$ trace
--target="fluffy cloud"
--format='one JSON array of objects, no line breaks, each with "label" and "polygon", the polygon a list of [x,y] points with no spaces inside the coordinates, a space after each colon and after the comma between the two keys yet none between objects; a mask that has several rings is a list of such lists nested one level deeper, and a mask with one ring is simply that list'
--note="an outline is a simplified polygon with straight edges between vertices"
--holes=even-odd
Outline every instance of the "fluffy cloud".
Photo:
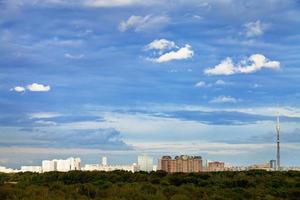
[{"label": "fluffy cloud", "polygon": [[119,24],[119,30],[122,32],[132,29],[136,32],[146,31],[156,29],[162,28],[165,24],[169,22],[169,18],[166,16],[153,16],[149,15],[143,16],[138,16],[132,15],[134,16],[130,16],[127,20],[123,21]]},{"label": "fluffy cloud", "polygon": [[244,26],[245,28],[244,35],[247,37],[253,37],[263,35],[264,32],[266,28],[266,25],[261,23],[260,20],[256,20],[258,21],[246,23]]},{"label": "fluffy cloud", "polygon": [[11,91],[20,92],[25,92],[26,89],[24,87],[20,86],[17,86],[13,88],[12,87]]},{"label": "fluffy cloud", "polygon": [[185,46],[181,48],[176,51],[174,51],[168,52],[162,55],[157,58],[151,59],[155,62],[160,63],[167,62],[173,60],[178,60],[187,59],[192,57],[194,53],[191,46],[187,44]]},{"label": "fluffy cloud", "polygon": [[246,74],[255,72],[261,70],[262,68],[275,69],[279,69],[280,67],[280,62],[276,61],[272,61],[266,58],[264,55],[260,54],[253,54],[248,58],[241,60],[238,64],[234,64],[231,58],[228,57],[219,64],[211,68],[204,69],[204,73],[207,75],[229,75],[241,73],[245,73]]},{"label": "fluffy cloud", "polygon": [[215,85],[225,85],[227,83],[225,81],[221,80],[217,80],[215,83]]},{"label": "fluffy cloud", "polygon": [[204,73],[208,75],[230,75],[236,73],[234,72],[234,68],[235,68],[233,63],[231,59],[232,58],[226,58],[225,60],[221,61],[221,63],[212,68],[205,69]]},{"label": "fluffy cloud", "polygon": [[206,85],[207,84],[203,81],[199,81],[199,82],[195,84],[195,87],[202,88],[200,87],[205,87]]},{"label": "fluffy cloud", "polygon": [[238,100],[230,96],[219,96],[217,97],[216,97],[209,102],[211,103],[236,103]]},{"label": "fluffy cloud", "polygon": [[36,92],[46,92],[50,91],[51,87],[50,89],[50,86],[43,85],[43,84],[34,83],[29,85],[28,84],[27,88],[29,91]]},{"label": "fluffy cloud", "polygon": [[[157,39],[145,46],[146,51],[147,50],[154,50],[155,55],[159,54],[159,56],[155,58],[148,58],[148,60],[153,61],[159,63],[168,62],[174,60],[179,60],[191,58],[194,54],[194,52],[189,44],[187,44],[183,47],[178,47],[175,42],[164,39]],[[165,51],[168,50],[170,51]]]},{"label": "fluffy cloud", "polygon": [[164,39],[157,39],[148,44],[145,48],[147,50],[159,50],[164,51],[162,50],[175,48],[178,46],[175,43],[175,42]]}]

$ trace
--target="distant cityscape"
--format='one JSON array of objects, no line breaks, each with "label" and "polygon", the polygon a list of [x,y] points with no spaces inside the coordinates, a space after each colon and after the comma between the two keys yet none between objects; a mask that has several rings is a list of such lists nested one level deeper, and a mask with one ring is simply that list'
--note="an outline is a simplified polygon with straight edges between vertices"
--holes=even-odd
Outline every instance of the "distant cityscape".
[{"label": "distant cityscape", "polygon": [[[3,166],[0,166],[0,172],[5,173],[32,172],[37,173],[52,172],[50,171],[66,172],[75,170],[88,171],[110,171],[121,170],[133,172],[142,171],[148,172],[160,170],[165,171],[169,173],[181,172],[185,173],[198,172],[206,172],[229,171],[240,171],[251,170],[258,169],[256,170],[276,171],[276,160],[271,160],[268,162],[259,164],[255,164],[248,166],[232,166],[225,163],[221,161],[211,161],[204,159],[200,156],[194,156],[184,155],[176,156],[173,158],[170,156],[163,156],[158,160],[156,165],[152,157],[145,154],[137,157],[137,163],[133,163],[128,165],[109,165],[107,157],[104,156],[99,163],[95,164],[87,164],[83,165],[80,158],[76,158],[72,157],[65,159],[43,160],[41,166],[22,166],[18,169],[7,168]],[[295,170],[300,171],[300,167],[283,167],[278,170]]]},{"label": "distant cityscape", "polygon": [[0,172],[7,173],[30,172],[41,173],[54,171],[65,172],[74,170],[91,171],[110,171],[121,170],[134,172],[141,171],[150,172],[160,170],[170,173],[181,172],[185,173],[198,172],[206,172],[229,171],[234,171],[255,170],[253,169],[270,171],[295,170],[300,171],[300,167],[281,167],[280,162],[280,121],[278,115],[276,122],[276,156],[277,160],[271,160],[265,163],[255,164],[248,166],[232,166],[220,161],[209,161],[199,156],[180,155],[173,158],[170,156],[162,156],[155,165],[153,157],[144,154],[137,157],[137,163],[126,165],[109,165],[107,157],[103,156],[101,162],[97,164],[86,164],[83,166],[80,158],[71,157],[64,160],[64,159],[43,160],[41,166],[22,166],[18,169],[7,168],[3,166],[0,166]]}]

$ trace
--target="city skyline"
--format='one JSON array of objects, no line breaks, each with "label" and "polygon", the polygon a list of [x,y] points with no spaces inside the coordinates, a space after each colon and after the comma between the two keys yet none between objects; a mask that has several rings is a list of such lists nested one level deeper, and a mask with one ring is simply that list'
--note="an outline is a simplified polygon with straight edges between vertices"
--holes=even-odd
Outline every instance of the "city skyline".
[{"label": "city skyline", "polygon": [[39,165],[22,165],[17,168],[10,168],[6,166],[0,166],[0,173],[16,173],[23,172],[44,173],[56,171],[60,172],[79,171],[114,171],[118,170],[134,172],[142,171],[147,172],[154,172],[160,170],[170,173],[183,172],[181,173],[202,172],[229,171],[242,171],[255,170],[278,171],[300,171],[300,166],[277,167],[276,160],[272,160],[262,163],[253,163],[247,166],[236,166],[220,161],[206,159],[198,155],[177,155],[174,157],[167,155],[161,156],[156,163],[150,155],[143,154],[136,157],[136,162],[128,164],[118,164],[116,165],[109,163],[106,156],[101,157],[98,163],[85,163],[78,157],[70,157],[65,159],[59,158],[48,160],[42,160]]},{"label": "city skyline", "polygon": [[80,0],[75,3],[68,0],[5,0],[0,3],[0,63],[0,166],[35,165],[41,160],[72,156],[81,157],[85,163],[96,163],[100,154],[112,158],[113,164],[132,163],[138,155],[147,154],[156,160],[164,155],[196,155],[237,165],[247,165],[276,159],[276,118],[280,116],[280,166],[300,166],[300,39],[300,2],[295,0],[266,0],[262,1],[230,0],[173,0],[125,0]]}]

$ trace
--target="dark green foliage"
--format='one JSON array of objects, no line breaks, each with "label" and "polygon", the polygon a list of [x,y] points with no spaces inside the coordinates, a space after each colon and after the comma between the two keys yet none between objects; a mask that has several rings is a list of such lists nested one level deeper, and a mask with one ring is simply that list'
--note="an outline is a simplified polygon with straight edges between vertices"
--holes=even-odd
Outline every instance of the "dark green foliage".
[{"label": "dark green foliage", "polygon": [[277,172],[255,171],[233,172],[192,173],[180,173],[168,174],[162,171],[148,173],[144,172],[140,172],[134,173],[122,171],[106,172],[90,172],[72,171],[67,173],[57,172],[52,172],[40,174],[34,173],[0,174],[0,200],[29,199],[27,200],[43,199],[48,200],[79,199],[132,200],[185,200],[230,199],[252,199],[273,200],[277,199],[300,200],[300,172],[291,171],[285,172]]}]

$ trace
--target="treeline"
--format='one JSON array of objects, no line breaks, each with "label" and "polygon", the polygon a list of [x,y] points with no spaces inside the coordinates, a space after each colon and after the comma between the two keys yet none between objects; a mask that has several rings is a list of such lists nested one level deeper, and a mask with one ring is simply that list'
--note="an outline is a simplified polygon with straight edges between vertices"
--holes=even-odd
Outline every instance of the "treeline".
[{"label": "treeline", "polygon": [[265,200],[279,199],[300,200],[300,172],[291,171],[285,172],[269,172],[257,171],[229,172],[199,173],[180,173],[168,174],[162,171],[148,173],[142,172],[133,173],[124,171],[102,172],[90,172],[74,171],[65,173],[59,172],[52,172],[40,174],[34,173],[0,174],[0,199],[3,200],[7,199],[12,200],[17,199],[40,200],[81,199],[131,200],[170,200],[227,199],[267,199]]}]

